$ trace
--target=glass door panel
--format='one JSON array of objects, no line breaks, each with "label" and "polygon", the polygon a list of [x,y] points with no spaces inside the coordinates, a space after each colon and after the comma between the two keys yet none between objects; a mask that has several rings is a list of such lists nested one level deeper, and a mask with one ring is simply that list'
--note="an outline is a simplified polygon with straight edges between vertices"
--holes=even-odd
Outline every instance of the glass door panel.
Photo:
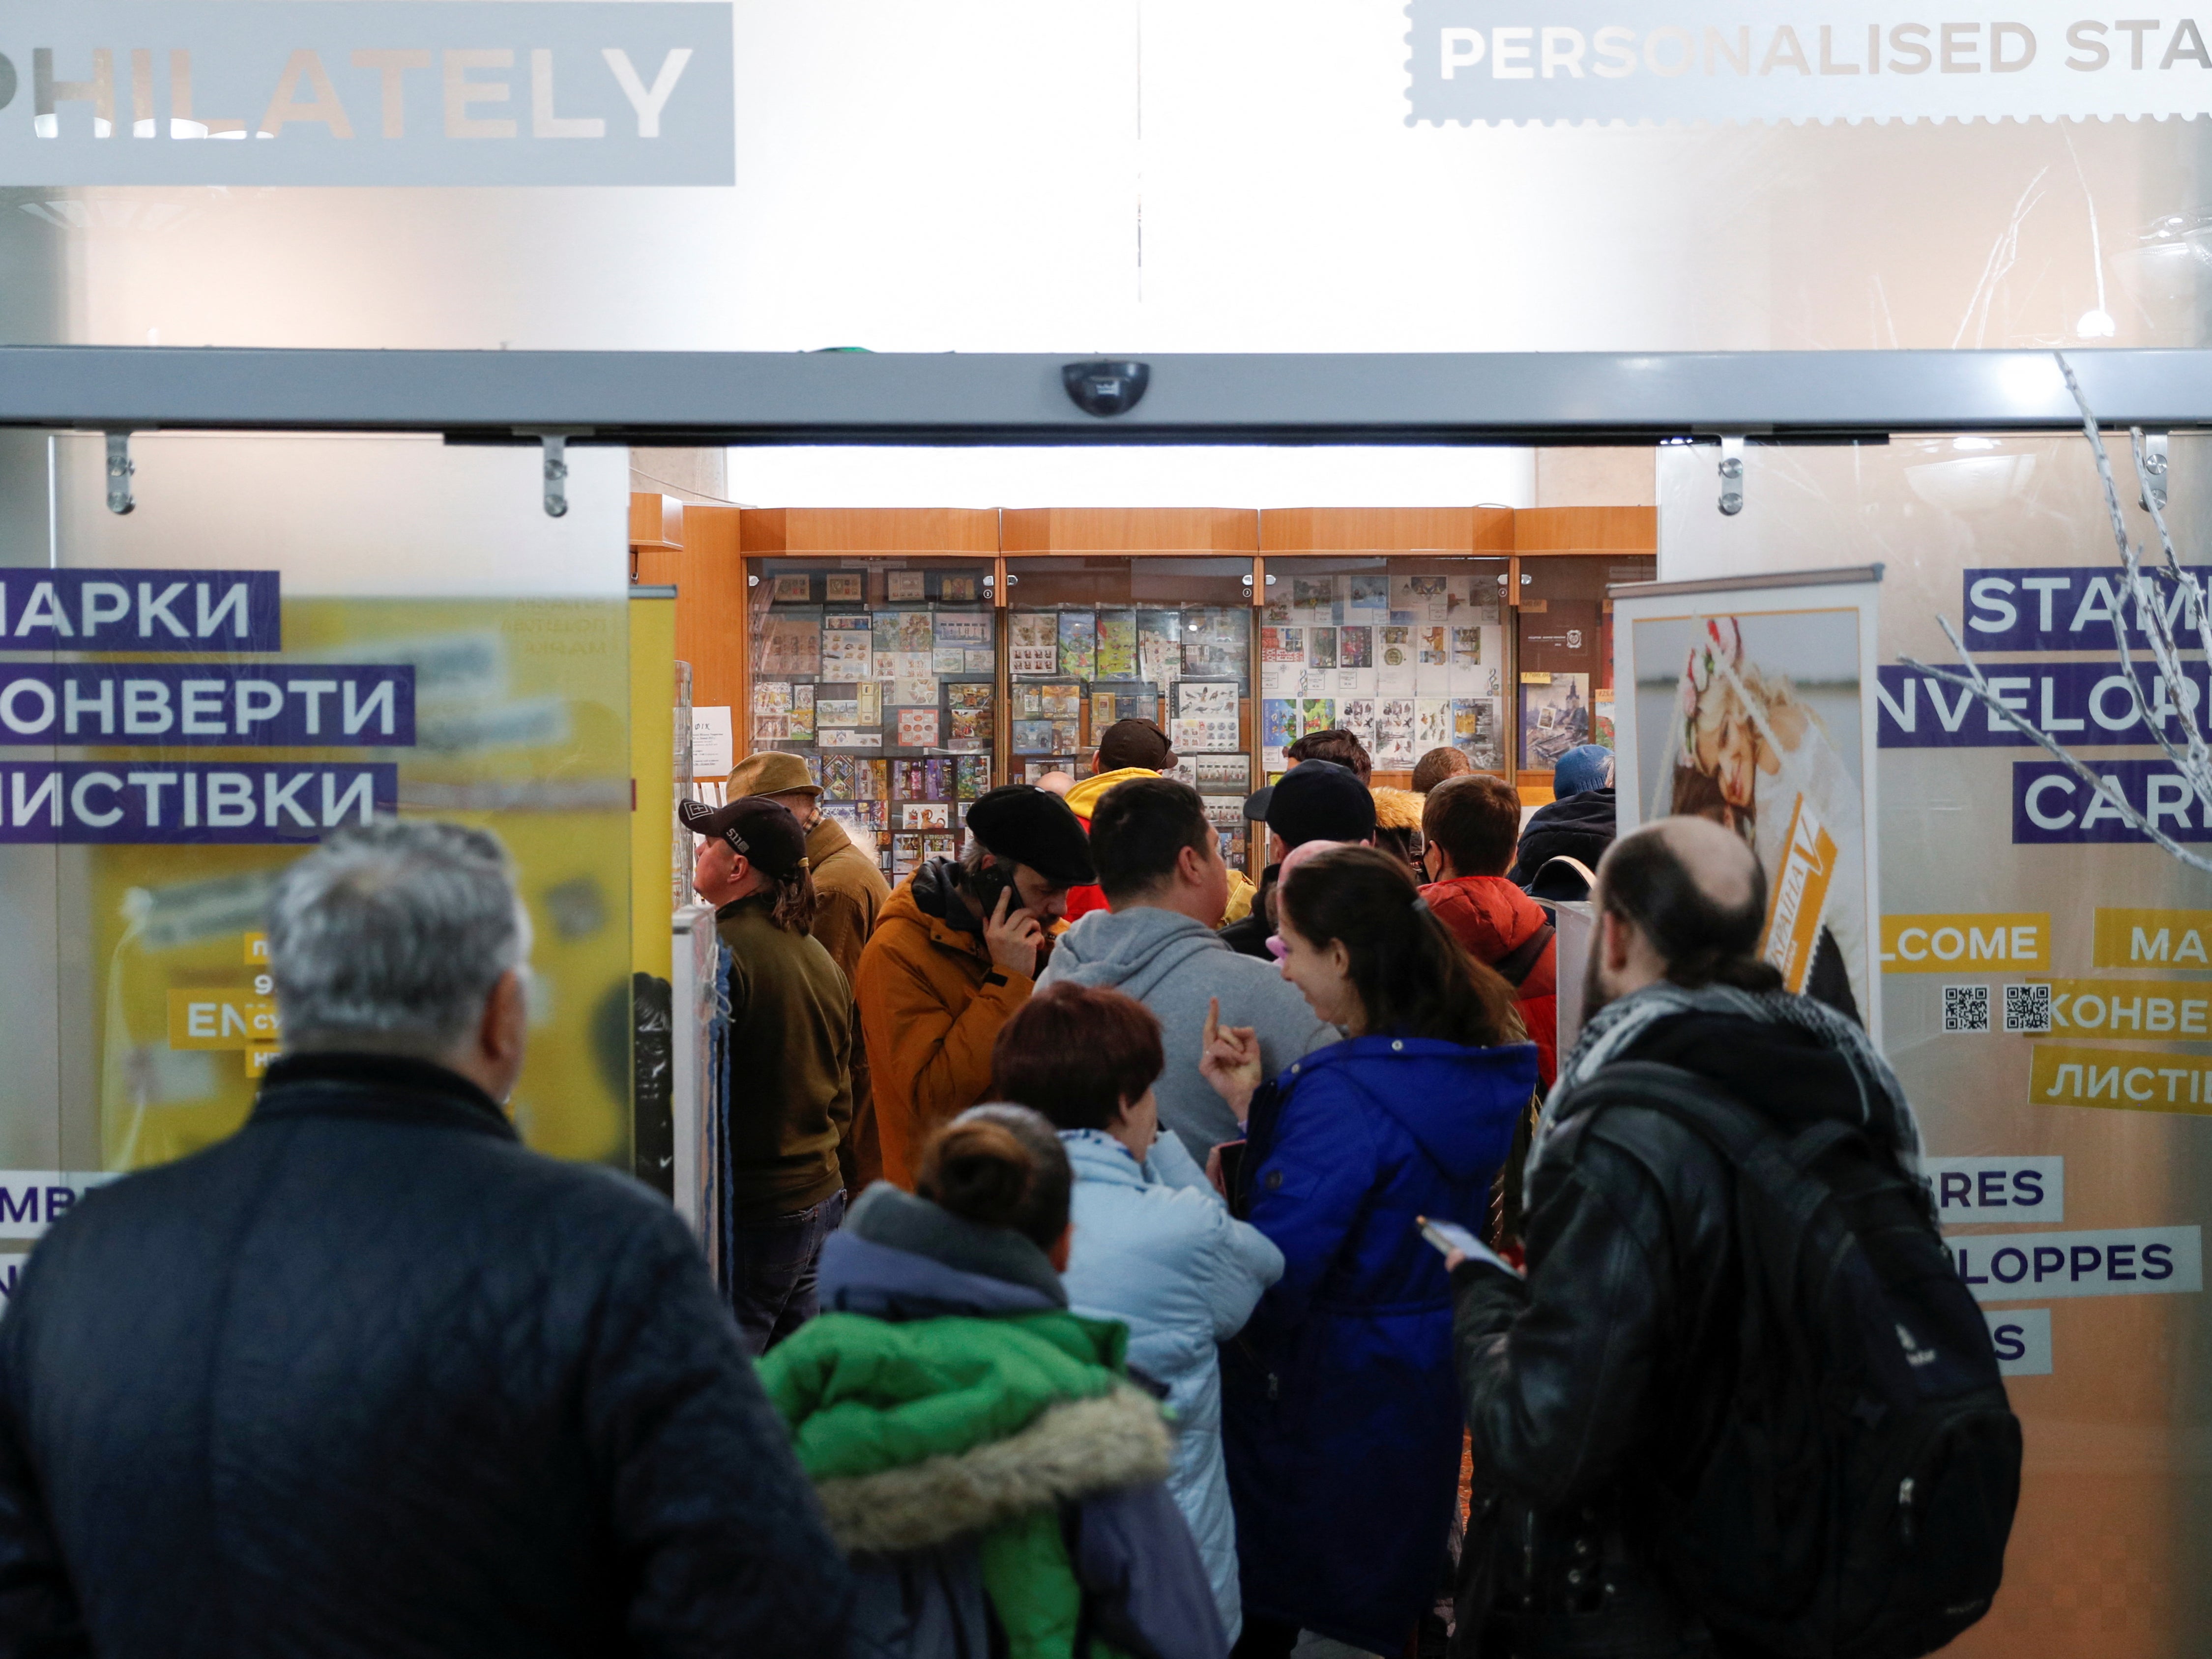
[{"label": "glass door panel", "polygon": [[492,830],[513,855],[534,932],[529,1056],[511,1109],[526,1140],[556,1155],[629,1167],[632,1146],[631,750],[624,456],[617,449],[571,449],[566,517],[545,515],[538,449],[447,447],[435,439],[141,434],[131,441],[136,511],[110,512],[105,444],[97,434],[55,439],[50,568],[1,570],[15,626],[43,580],[71,633],[50,629],[52,650],[0,661],[10,687],[46,672],[57,694],[51,729],[35,731],[45,700],[28,689],[0,698],[21,720],[0,722],[9,903],[52,910],[58,950],[0,971],[51,980],[58,1018],[19,1052],[25,1073],[48,1062],[58,1140],[18,1133],[21,1100],[9,1099],[8,1161],[83,1173],[135,1169],[185,1155],[234,1131],[279,1041],[261,930],[274,878],[301,849],[372,817],[440,817]]},{"label": "glass door panel", "polygon": [[[1857,733],[1871,728],[1879,915],[1867,920],[1884,1048],[1919,1117],[1928,1187],[1963,1281],[1982,1304],[2027,1444],[2022,1490],[2002,1588],[1988,1616],[1944,1651],[1970,1659],[2176,1659],[2212,1648],[2212,1474],[2203,1370],[2212,1333],[2201,1283],[2203,1227],[2212,1216],[2212,880],[2149,839],[2130,810],[2191,852],[2212,850],[2208,799],[2154,738],[2184,739],[2183,706],[2207,714],[2205,654],[2177,586],[2154,574],[2153,599],[2180,624],[2178,678],[2154,663],[2142,604],[2129,592],[2110,517],[2117,510],[2151,569],[2164,563],[2145,494],[2162,483],[2180,564],[2202,572],[2212,560],[2212,439],[2172,434],[2163,475],[2136,465],[2126,431],[2106,434],[2118,492],[2111,505],[2084,437],[1962,433],[1853,445],[1747,447],[1739,515],[1720,514],[1714,447],[1685,443],[1659,451],[1659,566],[1667,580],[1731,583],[1750,575],[1881,566],[1873,685],[1814,655],[1758,664],[1754,629],[1722,626],[1717,651],[1638,657],[1638,745],[1652,782],[1623,815],[1701,810],[1760,841],[1794,788],[1817,787],[1831,751],[1856,782]],[[2091,784],[1957,685],[1904,661],[1960,671],[1943,621],[1956,628],[1998,697],[2087,766]],[[1761,671],[1715,672],[1728,695],[1692,696],[1708,657],[1738,653]],[[1732,767],[1727,725],[1703,715],[1751,709]],[[1705,592],[1689,603],[1727,622],[1726,600]],[[1668,745],[1699,746],[1670,775]]]}]

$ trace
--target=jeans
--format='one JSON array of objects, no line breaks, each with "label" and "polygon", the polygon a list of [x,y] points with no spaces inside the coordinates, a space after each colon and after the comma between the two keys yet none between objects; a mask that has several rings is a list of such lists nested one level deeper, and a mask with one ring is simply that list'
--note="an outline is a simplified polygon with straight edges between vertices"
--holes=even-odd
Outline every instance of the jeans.
[{"label": "jeans", "polygon": [[810,1208],[757,1221],[734,1222],[730,1278],[732,1309],[749,1352],[757,1357],[817,1313],[817,1263],[824,1241],[842,1223],[848,1195],[841,1191]]}]

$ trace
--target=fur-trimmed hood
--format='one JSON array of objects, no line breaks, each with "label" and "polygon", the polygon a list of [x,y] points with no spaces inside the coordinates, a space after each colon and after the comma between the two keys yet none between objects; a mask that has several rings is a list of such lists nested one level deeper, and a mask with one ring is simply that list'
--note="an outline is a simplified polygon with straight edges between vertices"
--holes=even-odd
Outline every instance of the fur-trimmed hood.
[{"label": "fur-trimmed hood", "polygon": [[757,1376],[787,1425],[837,1545],[852,1558],[864,1589],[856,1605],[856,1650],[940,1659],[989,1648],[1016,1659],[1064,1659],[1085,1630],[1122,1651],[1169,1659],[1224,1659],[1228,1641],[1203,1559],[1166,1486],[1174,1454],[1163,1408],[1128,1380],[1125,1326],[1069,1312],[1050,1263],[1024,1240],[980,1237],[927,1201],[902,1194],[858,1206],[833,1266],[825,1249],[823,1285],[837,1285],[834,1304],[763,1357]]},{"label": "fur-trimmed hood", "polygon": [[1166,1478],[1173,1459],[1171,1441],[1159,1404],[1127,1380],[1125,1327],[1065,1311],[1065,1294],[1042,1252],[1014,1234],[963,1222],[927,1200],[878,1185],[823,1251],[824,1300],[832,1307],[763,1358],[759,1374],[793,1433],[841,1545],[849,1552],[880,1553],[917,1550],[989,1530],[1029,1513]]},{"label": "fur-trimmed hood", "polygon": [[1166,1478],[1173,1451],[1159,1405],[1133,1386],[1119,1385],[1103,1396],[1050,1406],[1028,1428],[957,1455],[939,1456],[872,1474],[817,1480],[817,1487],[833,1537],[851,1553],[893,1553],[924,1548],[985,1531],[1033,1511]]}]

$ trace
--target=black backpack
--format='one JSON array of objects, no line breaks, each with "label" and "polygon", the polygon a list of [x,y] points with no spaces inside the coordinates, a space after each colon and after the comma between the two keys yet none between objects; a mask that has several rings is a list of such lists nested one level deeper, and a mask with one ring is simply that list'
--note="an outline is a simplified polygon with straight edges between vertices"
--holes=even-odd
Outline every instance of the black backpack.
[{"label": "black backpack", "polygon": [[1734,1393],[1710,1453],[1686,1480],[1657,1480],[1665,1565],[1686,1598],[1720,1635],[1779,1659],[1914,1659],[1944,1645],[1986,1613],[1997,1587],[2019,1492],[2021,1446],[1984,1318],[1954,1272],[1919,1185],[1850,1125],[1826,1121],[1790,1138],[1747,1106],[1673,1066],[1631,1061],[1607,1066],[1577,1090],[1591,1112],[1620,1103],[1659,1109],[1699,1136],[1735,1171],[1735,1215],[1744,1279]]}]

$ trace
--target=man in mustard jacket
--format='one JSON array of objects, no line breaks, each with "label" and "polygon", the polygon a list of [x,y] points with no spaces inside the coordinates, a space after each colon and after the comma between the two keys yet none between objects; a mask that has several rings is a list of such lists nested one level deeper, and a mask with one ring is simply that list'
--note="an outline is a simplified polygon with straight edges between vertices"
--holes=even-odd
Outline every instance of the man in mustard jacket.
[{"label": "man in mustard jacket", "polygon": [[855,991],[872,1073],[884,1178],[911,1191],[921,1149],[930,1131],[986,1097],[994,1045],[1002,1024],[1027,1000],[1048,947],[1045,930],[1064,914],[1067,887],[1094,881],[1084,828],[1062,799],[1030,785],[1010,785],[986,793],[967,811],[968,846],[958,861],[932,860],[893,892],[860,958]]}]

